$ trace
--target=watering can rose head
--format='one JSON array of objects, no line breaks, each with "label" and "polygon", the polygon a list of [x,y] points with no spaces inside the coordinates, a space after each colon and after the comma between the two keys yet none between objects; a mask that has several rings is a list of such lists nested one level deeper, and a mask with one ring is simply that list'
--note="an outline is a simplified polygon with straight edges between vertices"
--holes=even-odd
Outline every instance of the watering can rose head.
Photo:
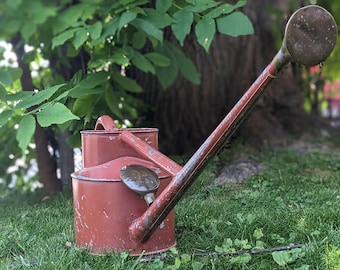
[{"label": "watering can rose head", "polygon": [[338,34],[337,25],[332,15],[322,7],[314,5],[310,5],[296,11],[291,17],[286,25],[284,41],[283,44],[282,49],[285,55],[292,61],[294,61],[306,66],[314,66],[326,60],[326,59],[331,53],[335,46]]}]

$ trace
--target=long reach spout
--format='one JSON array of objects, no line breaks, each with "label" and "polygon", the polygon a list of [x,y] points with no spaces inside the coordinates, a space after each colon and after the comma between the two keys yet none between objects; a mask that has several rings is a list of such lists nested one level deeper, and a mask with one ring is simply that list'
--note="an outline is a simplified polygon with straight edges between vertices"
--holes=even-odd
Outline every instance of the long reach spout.
[{"label": "long reach spout", "polygon": [[143,242],[147,240],[153,232],[160,224],[180,199],[184,193],[192,183],[196,174],[202,166],[210,158],[216,154],[239,126],[248,114],[256,101],[270,81],[274,79],[279,71],[290,62],[294,61],[307,66],[314,66],[324,61],[331,53],[336,43],[337,37],[337,26],[331,14],[323,8],[315,5],[310,5],[297,10],[291,17],[286,26],[284,40],[281,48],[270,63],[263,71],[234,107],[182,168],[175,166],[175,173],[172,180],[169,184],[144,213],[130,225],[129,230],[132,239]]}]

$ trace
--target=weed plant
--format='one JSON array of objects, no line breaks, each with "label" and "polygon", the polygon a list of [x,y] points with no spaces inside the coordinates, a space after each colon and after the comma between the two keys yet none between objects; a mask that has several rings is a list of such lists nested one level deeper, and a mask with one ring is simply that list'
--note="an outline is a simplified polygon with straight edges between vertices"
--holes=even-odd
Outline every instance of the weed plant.
[{"label": "weed plant", "polygon": [[[41,203],[41,193],[12,193],[0,199],[0,269],[162,269],[287,269],[304,270],[308,269],[333,270],[340,270],[340,155],[335,153],[317,152],[302,155],[290,150],[282,149],[251,156],[257,161],[263,163],[265,168],[261,173],[242,184],[235,185],[213,186],[213,180],[221,164],[222,158],[215,158],[204,170],[175,208],[176,214],[176,227],[177,247],[148,261],[129,256],[128,252],[107,254],[103,256],[91,255],[88,251],[77,248],[74,241],[72,194],[64,193]],[[289,246],[296,247],[289,250]]]}]

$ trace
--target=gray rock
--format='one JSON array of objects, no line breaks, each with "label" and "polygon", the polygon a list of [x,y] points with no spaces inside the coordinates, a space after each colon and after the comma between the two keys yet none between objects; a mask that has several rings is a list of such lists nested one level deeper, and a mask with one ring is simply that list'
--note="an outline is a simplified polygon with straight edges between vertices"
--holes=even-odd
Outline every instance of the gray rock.
[{"label": "gray rock", "polygon": [[263,165],[252,160],[247,158],[241,158],[237,160],[236,160],[230,164],[222,168],[222,169],[217,177],[214,181],[215,186],[216,185],[222,185],[228,183],[241,183],[246,180],[250,178],[252,176],[257,174],[263,169]]}]

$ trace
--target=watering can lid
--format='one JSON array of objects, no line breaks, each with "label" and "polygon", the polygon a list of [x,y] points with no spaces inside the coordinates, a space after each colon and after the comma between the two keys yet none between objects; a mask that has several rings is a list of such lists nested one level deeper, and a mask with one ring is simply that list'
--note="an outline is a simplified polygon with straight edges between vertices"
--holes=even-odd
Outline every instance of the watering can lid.
[{"label": "watering can lid", "polygon": [[134,157],[121,157],[111,161],[95,166],[85,168],[79,171],[75,172],[71,174],[72,178],[80,180],[90,181],[113,182],[121,182],[120,175],[120,171],[122,167],[130,165],[141,165],[146,167],[155,172],[159,179],[165,178],[170,176],[169,174],[162,170],[153,163],[145,160]]}]

